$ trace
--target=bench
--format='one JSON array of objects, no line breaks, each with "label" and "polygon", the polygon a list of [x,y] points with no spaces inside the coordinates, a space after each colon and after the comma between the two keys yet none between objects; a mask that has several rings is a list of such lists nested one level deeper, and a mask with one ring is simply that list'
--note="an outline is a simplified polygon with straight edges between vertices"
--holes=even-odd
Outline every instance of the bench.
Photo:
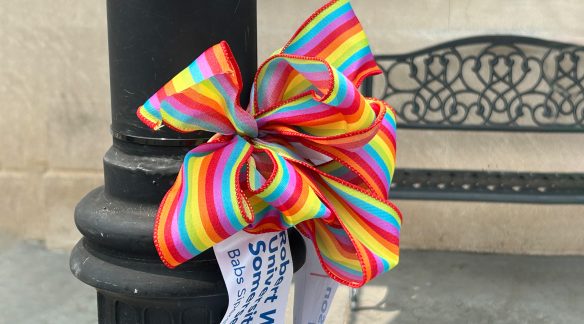
[{"label": "bench", "polygon": [[[397,111],[398,129],[507,132],[573,133],[584,133],[584,47],[527,37],[498,35],[475,37],[455,40],[406,54],[376,56],[376,60],[383,71],[383,75],[365,80],[362,90],[364,94],[386,100]],[[551,204],[584,204],[584,173],[546,173],[476,170],[400,169],[399,164],[392,182],[391,199],[470,201]],[[352,308],[356,306],[357,290],[352,290]]]},{"label": "bench", "polygon": [[[363,91],[368,97],[373,95],[390,103],[396,110],[398,117],[398,129],[509,132],[539,132],[584,133],[584,47],[532,38],[515,36],[483,36],[456,40],[407,54],[377,56],[376,60],[384,72],[382,78],[369,78],[364,82]],[[399,169],[399,165],[392,186],[392,199],[446,200],[539,203],[584,204],[584,173],[548,173]],[[381,90],[382,94],[374,93],[375,89]]]}]

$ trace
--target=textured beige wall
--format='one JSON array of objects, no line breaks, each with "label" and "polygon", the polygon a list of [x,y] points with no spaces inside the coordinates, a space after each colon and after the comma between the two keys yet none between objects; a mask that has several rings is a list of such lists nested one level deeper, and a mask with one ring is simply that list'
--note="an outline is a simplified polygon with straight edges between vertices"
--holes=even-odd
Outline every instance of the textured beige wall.
[{"label": "textured beige wall", "polygon": [[[43,0],[3,0],[0,10],[0,94],[5,104],[2,108],[4,121],[0,131],[0,193],[0,231],[11,231],[23,237],[44,240],[52,248],[69,248],[79,237],[72,220],[73,207],[85,193],[102,182],[101,159],[110,143],[105,1]],[[374,51],[378,53],[398,53],[425,47],[439,42],[470,35],[500,33],[521,34],[584,44],[584,2],[579,0],[500,0],[492,1],[470,0],[353,0],[353,4],[367,31]],[[528,253],[565,253],[584,254],[584,224],[581,220],[584,206],[547,206],[438,202],[397,201],[406,216],[402,244],[409,247]],[[447,167],[465,169],[522,170],[541,171],[559,170],[584,172],[584,138],[580,135],[543,135],[515,134],[512,138],[499,134],[399,131],[398,165],[410,167]],[[281,46],[309,14],[324,2],[320,0],[258,0],[259,56],[261,61]]]},{"label": "textured beige wall", "polygon": [[45,240],[50,247],[68,247],[79,238],[73,224],[72,213],[76,202],[88,191],[102,182],[101,159],[111,141],[109,135],[109,102],[105,5],[103,1],[84,1],[62,0],[51,1],[33,0],[4,0],[0,6],[0,96],[3,100],[0,134],[0,193],[0,228],[28,238]]}]

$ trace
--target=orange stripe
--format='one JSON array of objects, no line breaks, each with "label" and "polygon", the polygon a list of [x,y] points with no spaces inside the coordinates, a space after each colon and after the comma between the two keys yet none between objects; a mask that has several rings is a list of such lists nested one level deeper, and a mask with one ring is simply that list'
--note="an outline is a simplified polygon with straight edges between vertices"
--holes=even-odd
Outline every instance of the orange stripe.
[{"label": "orange stripe", "polygon": [[[355,221],[363,228],[363,231],[376,239],[377,241],[382,242],[381,246],[382,245],[389,249],[392,253],[397,254],[396,247],[395,245],[387,240],[376,232],[372,230],[370,226],[366,224],[363,220],[346,202],[346,201],[339,197],[335,192],[331,192],[332,197],[327,197],[330,199],[332,198],[333,206],[337,207],[341,207],[344,211],[343,215],[350,215],[353,219]],[[336,214],[339,215],[339,213]]]},{"label": "orange stripe", "polygon": [[337,37],[336,37],[334,41],[330,42],[317,56],[319,57],[328,58],[332,53],[336,51],[340,51],[346,49],[346,46],[342,46],[346,41],[346,40],[358,33],[362,30],[361,26],[359,24],[355,24],[354,26],[348,29]]},{"label": "orange stripe", "polygon": [[175,183],[172,187],[168,192],[164,200],[164,204],[159,207],[160,208],[159,215],[160,215],[157,230],[157,234],[159,245],[160,252],[162,252],[164,259],[172,265],[178,265],[179,263],[174,257],[168,248],[168,244],[165,237],[165,229],[167,225],[172,226],[170,219],[173,213],[169,213],[173,202],[176,198],[178,192],[181,187],[181,172]]},{"label": "orange stripe", "polygon": [[[300,186],[301,190],[302,190],[300,195],[297,198],[296,202],[294,202],[293,206],[282,212],[289,215],[293,215],[298,213],[299,210],[305,207],[305,203],[307,202],[307,198],[309,194],[309,188],[307,184],[304,180],[299,171],[297,175],[299,182],[301,182]],[[289,223],[295,223],[293,221]],[[297,183],[297,187],[298,189],[298,185]]]}]

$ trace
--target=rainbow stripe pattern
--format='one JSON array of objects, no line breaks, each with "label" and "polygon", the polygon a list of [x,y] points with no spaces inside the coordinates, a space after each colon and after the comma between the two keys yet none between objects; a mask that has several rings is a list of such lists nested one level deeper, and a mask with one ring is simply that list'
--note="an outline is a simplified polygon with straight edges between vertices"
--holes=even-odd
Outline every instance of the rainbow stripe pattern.
[{"label": "rainbow stripe pattern", "polygon": [[176,180],[160,205],[154,228],[154,242],[162,261],[172,269],[241,230],[253,233],[280,231],[293,226],[312,241],[325,271],[335,280],[349,286],[358,287],[397,265],[399,258],[399,236],[402,220],[400,212],[389,200],[389,189],[395,166],[396,154],[395,112],[383,101],[362,96],[357,88],[365,77],[379,73],[362,27],[347,0],[333,0],[315,12],[298,30],[286,45],[263,63],[257,71],[248,108],[240,107],[241,75],[229,46],[224,41],[207,50],[138,108],[137,116],[154,130],[166,126],[180,132],[207,131],[216,133],[208,142],[195,148],[188,153]]}]

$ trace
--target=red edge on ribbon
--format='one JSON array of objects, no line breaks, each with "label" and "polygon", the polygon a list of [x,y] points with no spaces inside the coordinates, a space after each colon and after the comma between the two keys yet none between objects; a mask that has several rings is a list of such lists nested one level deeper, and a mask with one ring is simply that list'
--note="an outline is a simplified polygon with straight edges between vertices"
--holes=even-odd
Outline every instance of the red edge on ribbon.
[{"label": "red edge on ribbon", "polygon": [[[222,73],[218,73],[214,75],[223,74],[229,74],[234,73],[236,78],[237,84],[236,86],[237,90],[237,94],[234,100],[236,106],[241,107],[240,98],[242,90],[242,79],[240,70],[236,60],[230,47],[228,43],[224,39],[216,45],[215,46],[219,45],[221,48],[224,55],[229,66],[229,70]],[[136,115],[139,119],[142,122],[148,127],[157,132],[162,126],[168,127],[170,129],[179,133],[191,133],[197,131],[184,131],[174,127],[162,119],[160,121],[160,125],[147,119],[140,113],[140,109],[136,109]],[[172,79],[171,77],[161,89],[165,87]],[[197,56],[197,58],[202,55],[208,50],[213,47],[211,47],[202,53]]]},{"label": "red edge on ribbon", "polygon": [[[313,13],[309,18],[304,21],[304,22],[296,31],[281,50],[280,53],[284,51],[289,47],[291,43],[306,26],[311,22],[321,13],[325,10],[339,1],[340,0],[332,0],[327,3],[315,11]],[[365,78],[382,73],[381,68],[380,70],[378,66],[377,71],[373,71],[361,76],[359,79],[355,80],[354,83],[357,89],[361,84]],[[355,18],[360,22],[357,16],[355,14]]]},{"label": "red edge on ribbon", "polygon": [[246,178],[247,186],[250,191],[251,194],[256,195],[262,192],[273,183],[279,169],[278,170],[278,165],[273,155],[273,153],[266,149],[261,148],[263,149],[254,148],[254,151],[258,151],[265,152],[266,154],[270,159],[272,163],[273,167],[273,169],[270,175],[261,186],[257,190],[253,190],[249,181],[249,173],[250,169],[248,165]]},{"label": "red edge on ribbon", "polygon": [[172,269],[176,268],[176,265],[173,265],[165,258],[161,248],[160,245],[158,237],[158,231],[160,219],[162,208],[160,208],[161,205],[162,207],[165,203],[169,194],[170,194],[170,189],[165,195],[159,206],[155,219],[154,228],[153,239],[156,250],[160,258],[163,263],[167,268]]},{"label": "red edge on ribbon", "polygon": [[[236,184],[235,183],[236,189],[236,193],[238,205],[239,209],[242,214],[244,219],[250,224],[254,221],[255,217],[255,213],[252,206],[249,201],[247,197],[241,188],[240,180],[241,170],[242,166],[247,163],[247,162],[251,156],[255,149],[251,143],[247,143],[250,145],[250,150],[246,154],[240,163],[237,167],[235,178]],[[244,202],[246,204],[251,215],[247,216],[246,210],[242,207]],[[246,172],[249,172],[249,167],[248,167]]]},{"label": "red edge on ribbon", "polygon": [[[158,130],[160,125],[159,125],[156,123],[149,120],[140,113],[140,109],[137,109],[136,111],[136,115],[142,123],[143,123],[148,127],[155,131],[157,131]],[[162,121],[161,122],[162,124]]]},{"label": "red edge on ribbon", "polygon": [[[301,165],[322,176],[326,177],[372,198],[381,203],[385,204],[395,211],[402,223],[403,217],[401,211],[388,199],[381,198],[362,188],[344,180],[326,173],[306,162],[284,157],[283,158],[292,163]],[[354,282],[348,281],[337,276],[328,269],[325,264],[321,255],[320,250],[313,240],[313,245],[317,253],[322,267],[328,275],[336,281],[348,286],[355,288],[358,288],[362,286],[367,282],[367,277],[363,275],[361,282]],[[369,272],[369,270],[365,263],[361,254],[356,252],[360,264],[364,274]],[[355,245],[355,241],[353,237],[342,221],[337,217],[343,229],[348,236],[354,247]],[[335,160],[341,163],[343,162],[338,159],[331,156]],[[326,202],[326,199],[322,200]],[[387,106],[391,108],[388,104]]]}]

